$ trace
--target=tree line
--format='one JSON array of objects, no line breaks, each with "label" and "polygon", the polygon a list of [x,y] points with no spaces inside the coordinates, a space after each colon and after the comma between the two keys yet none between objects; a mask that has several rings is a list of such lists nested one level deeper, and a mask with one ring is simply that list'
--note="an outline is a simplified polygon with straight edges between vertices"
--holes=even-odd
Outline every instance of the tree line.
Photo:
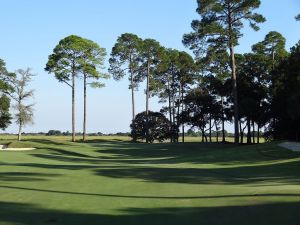
[{"label": "tree line", "polygon": [[[191,22],[192,32],[183,35],[183,44],[193,52],[193,56],[186,52],[162,46],[158,41],[149,38],[143,39],[132,33],[124,33],[117,40],[110,54],[108,73],[104,72],[104,63],[106,55],[106,50],[93,41],[78,36],[72,35],[62,39],[54,49],[46,64],[45,71],[55,75],[56,80],[70,87],[72,98],[72,141],[75,141],[75,104],[76,78],[82,79],[84,84],[84,100],[83,139],[86,140],[87,98],[86,91],[88,87],[104,88],[104,83],[99,79],[108,79],[111,75],[116,81],[128,77],[131,94],[132,122],[130,126],[133,142],[141,139],[147,142],[170,140],[172,142],[178,142],[180,133],[184,142],[185,127],[200,129],[202,141],[212,141],[212,137],[215,133],[218,140],[225,142],[225,123],[234,123],[235,143],[243,143],[245,138],[249,143],[258,143],[263,129],[265,137],[272,139],[284,139],[299,140],[300,74],[299,62],[300,58],[300,42],[293,47],[290,52],[286,51],[285,44],[286,40],[281,34],[275,31],[269,32],[263,40],[253,45],[251,53],[237,54],[235,48],[243,34],[241,32],[246,22],[257,32],[260,24],[266,20],[263,16],[254,11],[260,7],[260,0],[197,0],[197,12],[200,18]],[[145,111],[137,114],[135,108],[135,93],[142,82],[146,82],[145,97]],[[159,97],[159,102],[165,104],[159,112],[152,112],[149,99],[155,96]],[[1,103],[4,121],[9,121],[8,106],[9,101],[4,94]],[[5,87],[1,90],[9,90],[13,85]],[[4,77],[1,72],[1,80],[5,81]],[[300,14],[295,18],[300,21]]]}]

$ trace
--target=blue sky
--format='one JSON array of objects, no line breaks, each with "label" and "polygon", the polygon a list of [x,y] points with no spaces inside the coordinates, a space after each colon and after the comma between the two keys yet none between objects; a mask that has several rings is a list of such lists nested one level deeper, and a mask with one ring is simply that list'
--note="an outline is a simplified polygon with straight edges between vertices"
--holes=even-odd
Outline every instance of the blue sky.
[{"label": "blue sky", "polygon": [[[118,36],[126,32],[134,33],[143,38],[153,38],[158,40],[163,46],[185,50],[181,42],[183,34],[191,31],[190,24],[192,20],[199,17],[195,12],[196,6],[196,0],[81,0],[28,0],[24,1],[14,0],[1,0],[1,18],[0,57],[6,61],[8,69],[12,71],[17,69],[31,67],[36,75],[31,88],[35,89],[35,124],[24,128],[26,132],[47,131],[51,129],[70,130],[71,122],[71,91],[69,87],[56,81],[52,75],[43,71],[49,55],[60,39],[72,34],[78,35],[92,40],[107,49],[108,55]],[[94,132],[100,131],[106,133],[120,131],[128,131],[131,117],[130,93],[128,89],[128,81],[125,79],[119,82],[112,80],[106,81],[106,87],[102,89],[88,89],[88,132]],[[251,45],[262,40],[268,32],[274,30],[283,34],[287,40],[287,50],[300,40],[300,23],[294,20],[295,15],[300,13],[300,0],[262,0],[262,5],[258,11],[266,17],[267,22],[262,25],[260,32],[255,32],[246,27],[243,31],[244,35],[236,52],[241,53],[251,51]],[[77,131],[82,130],[82,82],[78,79],[77,100]],[[143,89],[143,84],[137,94],[137,113],[145,109]],[[159,110],[161,106],[152,98],[150,105],[151,110]],[[7,131],[16,133],[16,125],[11,125]]]}]

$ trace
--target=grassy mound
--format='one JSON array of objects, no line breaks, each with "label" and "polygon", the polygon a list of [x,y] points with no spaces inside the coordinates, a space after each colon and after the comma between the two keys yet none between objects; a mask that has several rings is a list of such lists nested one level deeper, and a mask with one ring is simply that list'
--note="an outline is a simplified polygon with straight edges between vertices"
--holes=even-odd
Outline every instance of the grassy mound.
[{"label": "grassy mound", "polygon": [[32,145],[28,143],[24,142],[16,141],[12,141],[14,142],[11,142],[7,144],[7,148],[32,148]]}]

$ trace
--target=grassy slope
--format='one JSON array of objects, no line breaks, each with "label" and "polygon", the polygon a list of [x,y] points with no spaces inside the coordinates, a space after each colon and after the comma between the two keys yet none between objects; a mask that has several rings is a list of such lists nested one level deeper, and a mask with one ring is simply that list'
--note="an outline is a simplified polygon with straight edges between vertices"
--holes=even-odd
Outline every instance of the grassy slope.
[{"label": "grassy slope", "polygon": [[234,147],[230,145],[189,143],[172,145],[168,144],[133,144],[111,139],[91,141],[87,144],[79,143],[72,144],[58,138],[49,140],[36,138],[26,142],[39,149],[31,152],[0,152],[0,225],[34,225],[49,224],[72,225],[115,225],[119,224],[134,225],[184,225],[209,224],[231,225],[300,224],[299,210],[300,206],[300,155],[280,148],[273,144],[264,144],[257,146]]}]

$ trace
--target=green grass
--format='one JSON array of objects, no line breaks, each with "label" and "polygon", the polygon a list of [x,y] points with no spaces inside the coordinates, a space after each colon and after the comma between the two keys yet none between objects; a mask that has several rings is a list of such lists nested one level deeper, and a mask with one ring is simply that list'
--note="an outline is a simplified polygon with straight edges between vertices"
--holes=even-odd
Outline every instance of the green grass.
[{"label": "green grass", "polygon": [[300,154],[277,147],[276,143],[236,147],[230,144],[204,144],[196,143],[174,144],[132,144],[118,137],[92,139],[87,143],[70,143],[63,138],[27,137],[25,142],[38,149],[28,152],[8,152],[0,151],[0,225],[42,225],[46,224],[71,225],[208,225],[299,225],[300,193]]},{"label": "green grass", "polygon": [[[36,136],[29,135],[26,135],[22,136],[23,141],[24,140],[41,139],[48,139],[56,141],[70,141],[72,137],[68,136],[48,136],[34,135]],[[92,141],[98,140],[103,141],[107,140],[108,141],[129,141],[132,139],[128,136],[87,136],[88,140],[94,140]],[[0,135],[0,143],[5,142],[8,140],[16,141],[17,137],[16,135]],[[189,136],[185,137],[185,142],[201,142],[202,138],[200,137],[194,137]],[[230,137],[226,137],[226,142],[234,143],[234,138]],[[265,139],[264,138],[260,138],[260,143],[264,143]],[[77,136],[77,140],[82,140],[82,136]],[[216,138],[213,137],[211,141],[216,142]],[[247,141],[245,137],[244,138],[244,144]],[[179,139],[180,143],[182,141],[181,136]],[[219,138],[219,142],[220,142],[222,138],[220,136]],[[257,141],[256,139],[255,137],[255,141]]]}]

